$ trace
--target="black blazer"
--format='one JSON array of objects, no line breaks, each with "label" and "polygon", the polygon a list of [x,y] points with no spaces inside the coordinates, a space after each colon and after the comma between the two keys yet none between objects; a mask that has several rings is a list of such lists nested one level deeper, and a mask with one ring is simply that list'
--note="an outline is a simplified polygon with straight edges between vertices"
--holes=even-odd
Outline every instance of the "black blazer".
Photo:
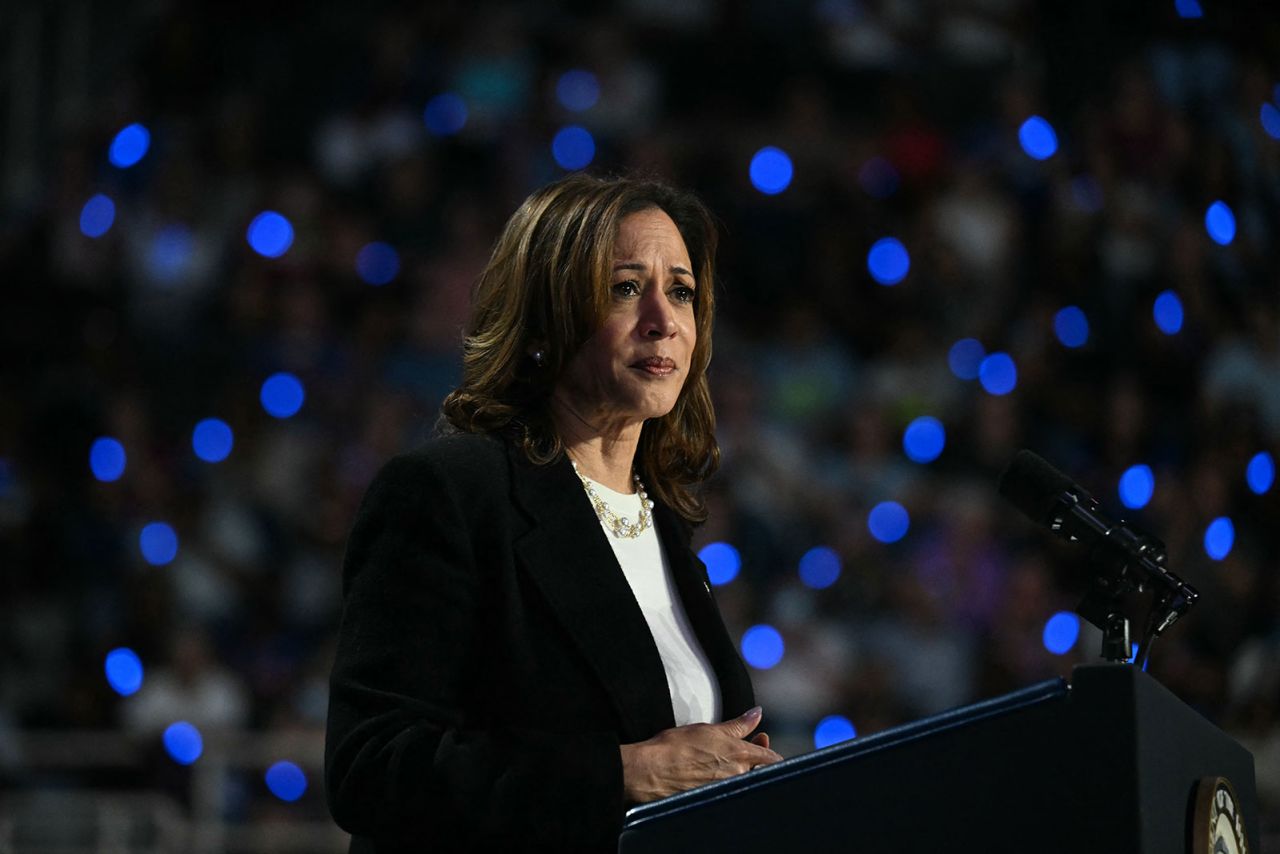
[{"label": "black blazer", "polygon": [[[655,642],[567,456],[545,466],[531,466],[507,441],[464,432],[433,439],[423,449],[393,458],[373,481],[356,517],[343,565],[344,609],[331,682],[325,758],[326,795],[337,824],[354,835],[351,851],[616,850],[624,809],[619,744],[642,741],[675,724],[667,683]],[[658,501],[652,513],[688,618],[719,680],[724,720],[739,715],[754,704],[749,676],[714,604],[704,565],[689,548],[691,528],[676,512]]]}]

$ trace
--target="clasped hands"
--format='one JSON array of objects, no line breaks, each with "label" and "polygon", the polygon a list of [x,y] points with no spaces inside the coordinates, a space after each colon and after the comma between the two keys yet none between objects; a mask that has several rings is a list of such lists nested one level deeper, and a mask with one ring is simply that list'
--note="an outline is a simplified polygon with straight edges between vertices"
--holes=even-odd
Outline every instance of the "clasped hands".
[{"label": "clasped hands", "polygon": [[625,800],[629,803],[643,803],[745,772],[755,767],[781,761],[783,757],[769,748],[769,735],[763,731],[747,739],[760,723],[763,710],[757,706],[738,717],[718,724],[692,724],[668,729],[645,741],[621,746]]}]

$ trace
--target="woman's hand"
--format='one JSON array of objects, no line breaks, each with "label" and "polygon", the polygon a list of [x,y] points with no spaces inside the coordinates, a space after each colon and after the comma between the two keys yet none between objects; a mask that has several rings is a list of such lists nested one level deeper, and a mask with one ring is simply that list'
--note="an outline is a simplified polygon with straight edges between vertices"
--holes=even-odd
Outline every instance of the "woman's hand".
[{"label": "woman's hand", "polygon": [[647,741],[621,746],[625,800],[629,803],[644,803],[717,780],[737,775],[758,766],[781,761],[783,757],[770,749],[768,734],[761,732],[746,741],[746,737],[760,724],[762,709],[758,706],[737,718],[717,724],[694,724],[667,729]]}]

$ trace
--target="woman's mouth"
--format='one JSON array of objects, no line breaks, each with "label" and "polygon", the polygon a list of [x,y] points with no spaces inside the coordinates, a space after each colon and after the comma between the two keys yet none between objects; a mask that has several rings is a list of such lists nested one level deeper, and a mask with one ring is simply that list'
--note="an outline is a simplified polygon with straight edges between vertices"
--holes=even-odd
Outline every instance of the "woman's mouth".
[{"label": "woman's mouth", "polygon": [[674,361],[668,358],[662,357],[653,357],[634,363],[631,367],[653,376],[665,377],[675,373],[676,367]]}]

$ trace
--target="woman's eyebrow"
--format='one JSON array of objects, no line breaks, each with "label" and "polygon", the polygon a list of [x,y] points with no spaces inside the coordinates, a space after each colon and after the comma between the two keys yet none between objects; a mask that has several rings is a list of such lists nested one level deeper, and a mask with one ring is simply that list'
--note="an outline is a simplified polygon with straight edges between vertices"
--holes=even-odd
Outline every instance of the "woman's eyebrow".
[{"label": "woman's eyebrow", "polygon": [[[643,272],[647,271],[647,266],[638,262],[620,262],[615,264],[614,271],[629,270]],[[674,274],[682,274],[693,278],[692,272],[682,266],[676,265],[672,265],[668,271]]]}]

